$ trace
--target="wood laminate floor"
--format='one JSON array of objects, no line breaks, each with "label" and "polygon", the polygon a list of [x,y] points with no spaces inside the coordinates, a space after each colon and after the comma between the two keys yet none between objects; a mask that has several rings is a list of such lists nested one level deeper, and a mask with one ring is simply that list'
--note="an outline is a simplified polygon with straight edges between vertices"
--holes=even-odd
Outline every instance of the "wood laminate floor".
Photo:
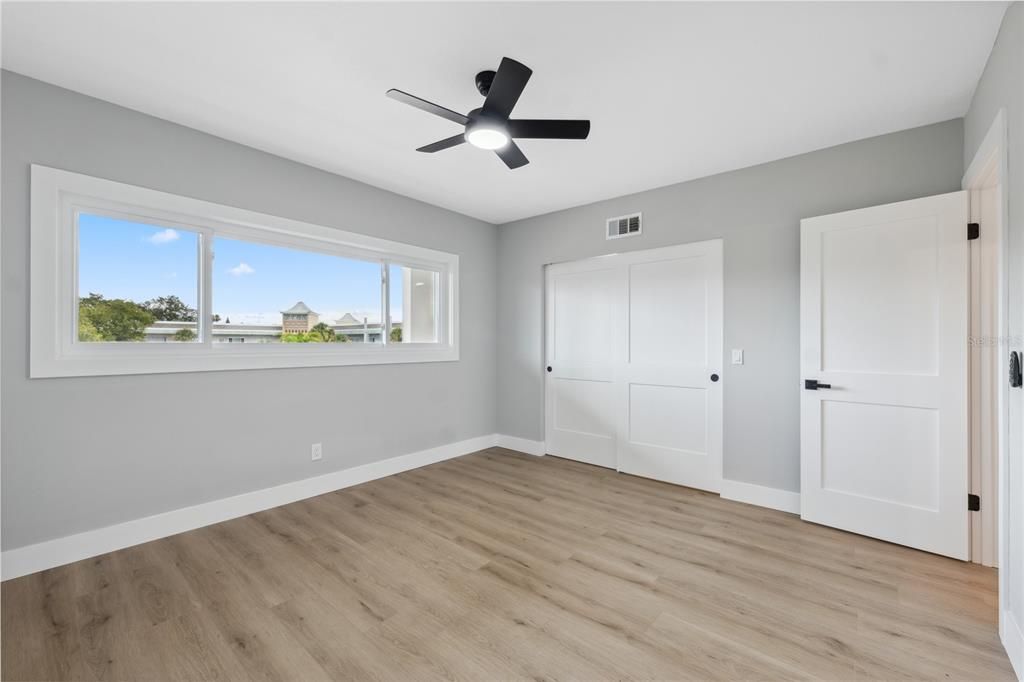
[{"label": "wood laminate floor", "polygon": [[554,678],[577,679],[1014,679],[997,637],[996,571],[805,523],[788,514],[722,500],[718,496],[637,478],[553,457],[540,458],[494,449],[2,583],[2,672],[4,680],[249,680],[383,679],[388,680]]}]

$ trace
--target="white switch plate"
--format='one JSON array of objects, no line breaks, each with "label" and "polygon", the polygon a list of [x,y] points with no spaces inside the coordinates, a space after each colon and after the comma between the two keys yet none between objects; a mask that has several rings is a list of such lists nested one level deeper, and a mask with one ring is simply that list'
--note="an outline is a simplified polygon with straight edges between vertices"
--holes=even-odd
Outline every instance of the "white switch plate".
[{"label": "white switch plate", "polygon": [[312,461],[321,460],[323,455],[323,449],[321,443],[314,443],[311,447],[311,457]]},{"label": "white switch plate", "polygon": [[744,357],[743,359],[744,351],[741,349],[732,349],[731,353],[732,355],[732,361],[731,359],[733,365],[740,365],[744,364]]}]

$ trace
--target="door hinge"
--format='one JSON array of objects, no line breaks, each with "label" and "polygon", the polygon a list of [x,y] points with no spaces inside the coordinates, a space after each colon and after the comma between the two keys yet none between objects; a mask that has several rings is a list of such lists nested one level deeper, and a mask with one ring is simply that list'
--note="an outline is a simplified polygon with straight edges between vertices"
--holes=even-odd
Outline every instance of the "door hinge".
[{"label": "door hinge", "polygon": [[968,511],[980,511],[980,496],[975,494],[968,494]]},{"label": "door hinge", "polygon": [[967,224],[967,240],[973,240],[980,238],[980,224],[972,222]]}]

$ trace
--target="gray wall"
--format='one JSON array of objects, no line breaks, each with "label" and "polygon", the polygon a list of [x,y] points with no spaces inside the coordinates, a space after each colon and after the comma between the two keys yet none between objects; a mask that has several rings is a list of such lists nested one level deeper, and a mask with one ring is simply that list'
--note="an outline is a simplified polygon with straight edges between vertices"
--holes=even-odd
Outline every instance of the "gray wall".
[{"label": "gray wall", "polygon": [[[543,264],[628,249],[640,249],[721,237],[725,240],[725,347],[746,349],[745,366],[722,365],[725,394],[725,477],[785,489],[798,489],[798,230],[799,218],[959,189],[964,149],[962,121],[951,121],[509,224],[501,228],[14,74],[3,72],[2,185],[3,358],[2,473],[3,550],[497,431],[534,440],[543,440],[542,367]],[[28,166],[32,162],[354,231],[373,225],[374,235],[461,254],[462,361],[451,363],[37,380],[28,380]],[[603,218],[642,209],[645,235],[627,241],[605,242]],[[325,460],[309,462],[309,443],[323,441]]]},{"label": "gray wall", "polygon": [[[495,424],[496,228],[492,225],[8,72],[2,72],[2,404],[2,530],[4,550],[494,432]],[[461,255],[461,361],[444,363],[62,379],[28,379],[29,163],[40,164],[315,223],[452,252]],[[324,442],[324,460],[311,463],[309,452],[311,441]]]},{"label": "gray wall", "polygon": [[[962,121],[956,120],[861,141],[753,167],[503,225],[498,236],[498,430],[502,433],[540,441],[544,437],[542,351],[543,265],[625,250],[643,249],[716,238],[724,238],[725,354],[732,348],[745,348],[745,366],[722,364],[724,387],[724,477],[794,491],[799,489],[799,309],[799,222],[800,218],[959,190],[962,173]],[[604,219],[635,211],[643,211],[643,235],[625,240],[605,241]]]},{"label": "gray wall", "polygon": [[[1007,10],[995,44],[964,121],[964,167],[969,165],[1000,108],[1006,108],[1009,146],[1008,153],[1008,177],[1005,189],[1008,193],[1009,323],[1008,335],[1014,349],[1021,350],[1024,334],[1024,4],[1016,2]],[[1024,448],[1021,443],[1024,432],[1024,398],[1019,391],[1011,390],[1009,396],[1009,465],[1006,473],[1010,487],[1009,505],[1010,535],[1008,577],[1010,608],[1018,624],[1024,626],[1024,492]]]}]

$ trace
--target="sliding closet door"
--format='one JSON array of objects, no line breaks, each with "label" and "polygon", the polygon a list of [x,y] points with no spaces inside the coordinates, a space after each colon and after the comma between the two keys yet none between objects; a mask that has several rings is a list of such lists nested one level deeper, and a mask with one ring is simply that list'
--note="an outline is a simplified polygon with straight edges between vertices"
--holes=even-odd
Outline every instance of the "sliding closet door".
[{"label": "sliding closet door", "polygon": [[629,253],[549,266],[547,271],[546,312],[546,438],[548,453],[651,478],[714,491],[718,491],[721,477],[722,387],[719,364],[722,356],[722,243],[718,240]]},{"label": "sliding closet door", "polygon": [[547,268],[546,317],[546,445],[549,453],[600,466],[615,468],[617,435],[621,416],[616,387],[618,366],[624,351],[624,321],[622,268],[610,258],[553,265]]},{"label": "sliding closet door", "polygon": [[617,386],[620,408],[625,420],[619,443],[619,471],[716,492],[721,482],[722,412],[722,385],[719,366],[722,356],[722,243],[718,240],[620,256],[628,290],[626,317],[627,343]]}]

